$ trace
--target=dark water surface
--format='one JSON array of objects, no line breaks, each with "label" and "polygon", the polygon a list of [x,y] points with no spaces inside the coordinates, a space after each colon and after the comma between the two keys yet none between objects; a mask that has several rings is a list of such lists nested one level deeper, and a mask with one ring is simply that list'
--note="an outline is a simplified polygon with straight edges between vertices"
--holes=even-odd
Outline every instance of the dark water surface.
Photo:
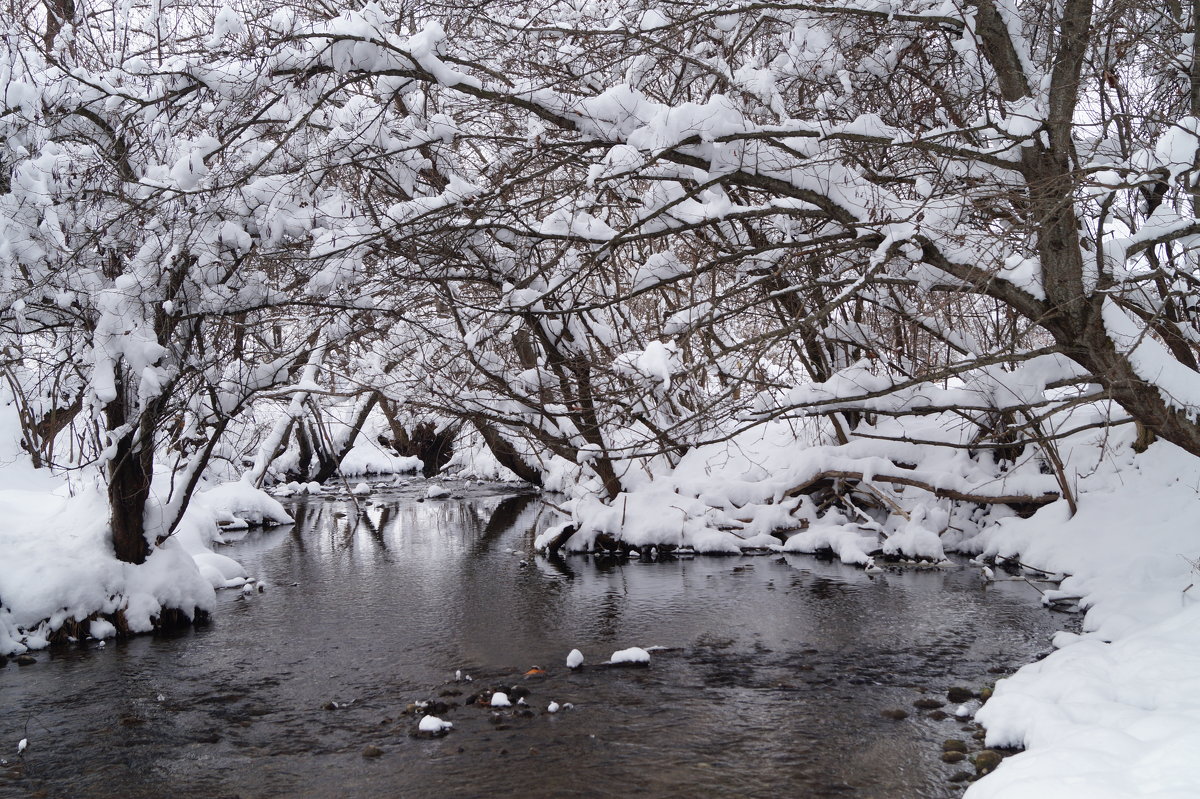
[{"label": "dark water surface", "polygon": [[[1040,609],[1034,588],[1014,581],[983,589],[975,569],[899,570],[877,575],[803,556],[719,557],[619,563],[574,556],[556,564],[530,555],[534,529],[551,521],[539,498],[504,496],[497,487],[467,487],[464,499],[418,502],[422,482],[377,494],[357,509],[348,498],[298,500],[290,505],[296,525],[249,535],[228,553],[265,581],[265,592],[247,597],[224,591],[211,625],[181,634],[40,652],[37,665],[0,669],[0,790],[3,797],[488,797],[942,797],[962,794],[947,778],[963,768],[939,762],[944,738],[971,738],[953,718],[935,721],[911,705],[959,684],[977,689],[995,678],[989,668],[1018,666],[1044,651],[1063,618]],[[455,690],[440,701],[457,703],[481,688],[516,684],[530,688],[531,718],[475,707],[454,707],[441,716],[456,726],[444,739],[420,739],[406,705]],[[595,667],[617,648],[663,646],[646,670]],[[562,665],[571,648],[582,649],[590,667],[571,673]],[[552,716],[543,712],[550,699],[575,705]],[[910,717],[894,722],[879,713],[905,707]],[[524,681],[521,675],[536,663],[549,675]],[[456,668],[475,677],[472,683],[453,683]],[[30,739],[23,759],[15,755],[20,738]],[[367,744],[383,750],[381,757],[364,758]]]}]

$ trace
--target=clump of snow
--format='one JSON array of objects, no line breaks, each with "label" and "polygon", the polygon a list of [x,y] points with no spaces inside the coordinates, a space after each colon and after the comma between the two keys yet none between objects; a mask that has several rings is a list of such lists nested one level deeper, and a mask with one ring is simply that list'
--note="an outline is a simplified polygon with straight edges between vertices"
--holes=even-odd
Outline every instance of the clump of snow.
[{"label": "clump of snow", "polygon": [[900,555],[931,560],[937,562],[946,560],[941,539],[938,534],[925,525],[927,510],[923,505],[912,510],[908,521],[899,531],[887,537],[882,546],[883,554]]},{"label": "clump of snow", "polygon": [[499,708],[510,707],[512,704],[506,693],[498,691],[493,693],[490,700],[490,706]]},{"label": "clump of snow", "polygon": [[435,484],[428,487],[425,493],[426,498],[431,499],[439,499],[448,497],[451,495],[451,491],[439,484]]},{"label": "clump of snow", "polygon": [[609,664],[649,664],[650,660],[650,654],[645,649],[637,647],[630,647],[613,653],[609,660]]},{"label": "clump of snow", "polygon": [[116,627],[108,621],[101,619],[90,621],[89,628],[89,635],[93,638],[99,640],[110,638],[115,636],[117,632]]},{"label": "clump of snow", "polygon": [[846,524],[823,524],[789,537],[781,551],[808,554],[831,550],[843,563],[866,566],[874,563],[868,552],[876,546],[878,535],[874,530],[864,530],[860,525]]},{"label": "clump of snow", "polygon": [[572,649],[568,655],[566,661],[567,667],[571,669],[578,669],[584,662],[584,657],[580,650],[576,649]]},{"label": "clump of snow", "polygon": [[426,715],[421,718],[418,727],[419,731],[432,734],[438,734],[449,731],[453,727],[453,723],[441,719],[431,715]]},{"label": "clump of snow", "polygon": [[558,712],[560,709],[560,704],[552,700],[547,707],[547,712],[551,714]]},{"label": "clump of snow", "polygon": [[364,496],[369,495],[372,491],[370,485],[364,482],[360,482],[353,488],[351,493],[357,496]]},{"label": "clump of snow", "polygon": [[217,518],[219,524],[226,529],[244,529],[251,526],[288,524],[294,521],[283,507],[274,497],[244,481],[234,481],[220,484],[214,487],[198,492],[191,503],[204,506]]}]

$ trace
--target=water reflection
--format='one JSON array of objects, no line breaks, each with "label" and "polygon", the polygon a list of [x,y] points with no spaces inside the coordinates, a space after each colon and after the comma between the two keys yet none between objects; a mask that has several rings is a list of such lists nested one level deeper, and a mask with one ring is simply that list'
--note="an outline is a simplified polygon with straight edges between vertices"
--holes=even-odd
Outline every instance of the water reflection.
[{"label": "water reflection", "polygon": [[[531,536],[553,520],[538,496],[506,496],[488,487],[461,488],[462,500],[423,501],[420,482],[355,502],[350,497],[299,499],[290,506],[296,525],[246,535],[230,553],[266,582],[265,594],[225,594],[212,625],[178,636],[56,650],[34,667],[0,669],[0,749],[28,735],[31,745],[23,762],[0,769],[0,796],[120,797],[506,795],[541,797],[672,796],[943,797],[962,792],[945,781],[955,769],[938,761],[940,740],[967,736],[953,720],[934,721],[910,707],[922,692],[983,683],[990,667],[1022,663],[1042,648],[1061,617],[1046,614],[1015,583],[984,590],[967,570],[889,573],[872,578],[847,567],[798,556],[640,560],[533,558]],[[409,702],[488,685],[512,685],[534,663],[550,675],[529,683],[534,716],[493,718],[487,709],[461,707],[447,711],[455,731],[440,741],[410,737],[416,722],[401,713]],[[664,646],[649,669],[631,672],[597,667],[613,650],[633,646]],[[583,649],[590,667],[574,674],[561,666],[568,650]],[[908,707],[913,716],[901,723],[881,718],[881,708]],[[576,708],[551,716],[540,712],[551,698]],[[470,685],[446,683],[460,667],[476,677]],[[384,750],[378,760],[361,757],[367,743]]]}]

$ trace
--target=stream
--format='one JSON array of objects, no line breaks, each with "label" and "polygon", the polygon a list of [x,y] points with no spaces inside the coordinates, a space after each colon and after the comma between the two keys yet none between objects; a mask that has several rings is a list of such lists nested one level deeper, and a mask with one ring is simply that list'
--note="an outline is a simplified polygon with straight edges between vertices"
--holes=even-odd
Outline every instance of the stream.
[{"label": "stream", "polygon": [[[895,568],[878,575],[805,555],[705,556],[623,561],[576,555],[552,562],[532,554],[532,537],[554,517],[539,497],[503,486],[447,482],[456,498],[422,501],[427,483],[418,479],[356,501],[347,495],[285,500],[296,524],[246,533],[225,552],[263,581],[263,593],[221,592],[211,623],[176,634],[64,646],[38,653],[36,665],[0,667],[0,797],[225,797],[625,797],[958,797],[966,784],[949,779],[971,765],[942,763],[942,741],[955,737],[979,748],[963,721],[913,707],[919,699],[941,699],[951,687],[980,688],[1048,651],[1050,635],[1075,619],[1040,608],[1036,588],[1020,580],[984,586],[976,568]],[[527,688],[529,711],[453,705],[437,714],[455,726],[444,738],[419,737],[410,704],[428,700],[457,705],[484,688]],[[616,649],[654,648],[648,669],[600,666]],[[573,647],[587,658],[578,672],[563,665]],[[536,664],[546,675],[522,676]],[[903,720],[882,715],[901,708]],[[545,713],[552,699],[565,707]],[[30,747],[17,757],[21,737]]]}]

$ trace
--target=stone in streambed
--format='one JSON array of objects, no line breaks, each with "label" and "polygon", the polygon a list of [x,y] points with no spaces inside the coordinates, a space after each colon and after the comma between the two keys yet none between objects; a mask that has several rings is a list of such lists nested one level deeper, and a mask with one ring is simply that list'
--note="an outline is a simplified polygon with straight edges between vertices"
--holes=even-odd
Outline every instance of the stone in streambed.
[{"label": "stone in streambed", "polygon": [[946,751],[941,754],[941,759],[943,762],[952,764],[962,762],[966,757],[965,753],[958,751]]},{"label": "stone in streambed", "polygon": [[881,711],[880,716],[894,720],[902,720],[908,717],[907,711],[900,709],[888,709]]},{"label": "stone in streambed", "polygon": [[379,757],[383,754],[383,750],[377,746],[373,745],[366,745],[361,752],[363,758],[375,758]]},{"label": "stone in streambed", "polygon": [[957,704],[962,704],[975,698],[974,692],[967,688],[961,687],[951,687],[947,692],[947,700],[952,703]]},{"label": "stone in streambed", "polygon": [[978,774],[983,775],[991,772],[999,765],[1003,758],[1001,754],[993,750],[983,750],[975,755],[972,760]]}]

